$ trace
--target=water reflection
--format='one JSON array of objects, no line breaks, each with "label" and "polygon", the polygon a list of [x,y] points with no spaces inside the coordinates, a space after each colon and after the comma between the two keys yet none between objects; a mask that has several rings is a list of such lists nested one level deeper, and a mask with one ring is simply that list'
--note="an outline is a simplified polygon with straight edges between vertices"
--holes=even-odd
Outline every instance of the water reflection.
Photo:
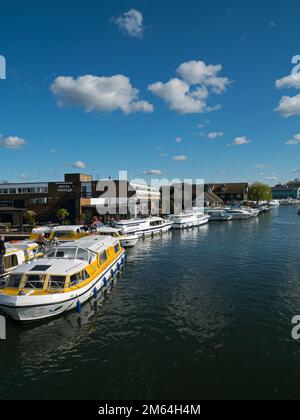
[{"label": "water reflection", "polygon": [[129,249],[127,266],[115,286],[104,300],[84,305],[79,319],[75,312],[40,325],[19,326],[10,322],[8,326],[8,340],[0,345],[1,362],[0,389],[1,396],[34,397],[61,397],[63,388],[65,398],[195,398],[232,396],[273,396],[275,388],[282,396],[295,395],[294,387],[300,375],[299,360],[299,347],[290,338],[290,318],[300,307],[300,261],[298,255],[300,220],[295,208],[280,208],[259,217],[244,221],[216,222],[194,229],[179,231],[141,240],[135,248]]}]

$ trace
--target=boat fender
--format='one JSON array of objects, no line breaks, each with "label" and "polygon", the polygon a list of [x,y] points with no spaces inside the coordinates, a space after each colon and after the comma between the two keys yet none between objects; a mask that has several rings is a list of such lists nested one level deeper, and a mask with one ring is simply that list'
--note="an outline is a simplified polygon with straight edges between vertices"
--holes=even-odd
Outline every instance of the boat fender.
[{"label": "boat fender", "polygon": [[117,270],[120,271],[121,266],[119,265],[121,264],[117,263]]},{"label": "boat fender", "polygon": [[81,305],[80,301],[77,301],[76,306],[76,310],[79,315],[81,311]]},{"label": "boat fender", "polygon": [[93,290],[93,295],[96,300],[97,296],[98,292],[96,286]]},{"label": "boat fender", "polygon": [[114,273],[113,268],[110,273],[112,278],[114,277]]},{"label": "boat fender", "polygon": [[107,287],[108,283],[106,277],[104,277],[103,282],[105,289]]}]

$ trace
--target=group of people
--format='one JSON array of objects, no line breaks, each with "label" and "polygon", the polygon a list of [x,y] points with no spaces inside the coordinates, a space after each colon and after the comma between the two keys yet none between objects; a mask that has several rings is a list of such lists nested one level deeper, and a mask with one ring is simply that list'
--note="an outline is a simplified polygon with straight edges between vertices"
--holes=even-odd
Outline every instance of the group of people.
[{"label": "group of people", "polygon": [[0,236],[0,275],[3,275],[5,272],[4,261],[4,257],[6,253],[5,238],[4,236]]}]

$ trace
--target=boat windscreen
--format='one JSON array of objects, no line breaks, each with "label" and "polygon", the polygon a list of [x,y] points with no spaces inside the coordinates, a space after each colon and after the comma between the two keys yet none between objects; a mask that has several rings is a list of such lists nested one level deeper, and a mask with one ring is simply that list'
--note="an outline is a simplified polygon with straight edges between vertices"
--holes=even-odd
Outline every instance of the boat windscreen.
[{"label": "boat windscreen", "polygon": [[11,275],[7,276],[5,284],[5,287],[10,288],[19,288],[20,283],[22,278],[22,274],[9,274]]},{"label": "boat windscreen", "polygon": [[76,254],[77,248],[73,247],[71,248],[65,247],[61,247],[56,250],[56,252],[55,257],[57,258],[74,259]]}]

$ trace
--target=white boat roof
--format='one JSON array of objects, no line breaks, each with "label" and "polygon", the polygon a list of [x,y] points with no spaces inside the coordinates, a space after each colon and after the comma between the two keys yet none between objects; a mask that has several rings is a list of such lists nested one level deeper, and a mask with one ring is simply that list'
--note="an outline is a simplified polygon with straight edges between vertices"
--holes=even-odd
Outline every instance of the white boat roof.
[{"label": "white boat roof", "polygon": [[52,228],[48,226],[39,226],[41,227],[37,227],[32,229],[32,233],[40,233],[51,232],[52,230]]},{"label": "white boat roof", "polygon": [[8,251],[9,250],[14,249],[18,250],[22,250],[22,251],[26,250],[30,248],[37,248],[38,246],[39,245],[35,242],[30,240],[23,240],[25,241],[13,242],[8,242],[5,244]]},{"label": "white boat roof", "polygon": [[22,273],[32,274],[69,275],[75,272],[81,271],[90,264],[86,261],[75,259],[68,259],[60,258],[56,259],[50,258],[51,259],[44,258],[40,259],[34,260],[28,263],[24,263],[19,266],[13,270],[12,274],[18,274]]},{"label": "white boat roof", "polygon": [[116,233],[120,232],[121,229],[115,228],[104,226],[100,228],[98,228],[97,232],[99,233],[103,232],[104,233]]},{"label": "white boat roof", "polygon": [[117,239],[110,236],[92,235],[91,236],[87,236],[82,238],[75,241],[66,242],[58,247],[71,247],[73,248],[76,247],[83,248],[89,250],[93,252],[99,253],[108,248],[117,244],[118,240]]},{"label": "white boat roof", "polygon": [[[89,265],[89,262],[80,259],[66,258],[42,258],[33,260],[29,263],[25,263],[16,268],[12,273],[22,273],[60,275],[69,275],[80,271]],[[109,247],[117,244],[118,242],[115,238],[108,236],[94,236],[83,238],[79,240],[65,243],[56,249],[71,248],[82,248],[96,253],[100,253]]]},{"label": "white boat roof", "polygon": [[52,229],[53,232],[60,231],[76,231],[78,229],[83,228],[83,225],[64,225],[62,226],[57,226]]},{"label": "white boat roof", "polygon": [[117,222],[117,226],[125,225],[136,224],[141,224],[147,222],[151,222],[157,220],[165,220],[160,217],[147,217],[149,218],[133,219],[125,220],[121,220]]}]

